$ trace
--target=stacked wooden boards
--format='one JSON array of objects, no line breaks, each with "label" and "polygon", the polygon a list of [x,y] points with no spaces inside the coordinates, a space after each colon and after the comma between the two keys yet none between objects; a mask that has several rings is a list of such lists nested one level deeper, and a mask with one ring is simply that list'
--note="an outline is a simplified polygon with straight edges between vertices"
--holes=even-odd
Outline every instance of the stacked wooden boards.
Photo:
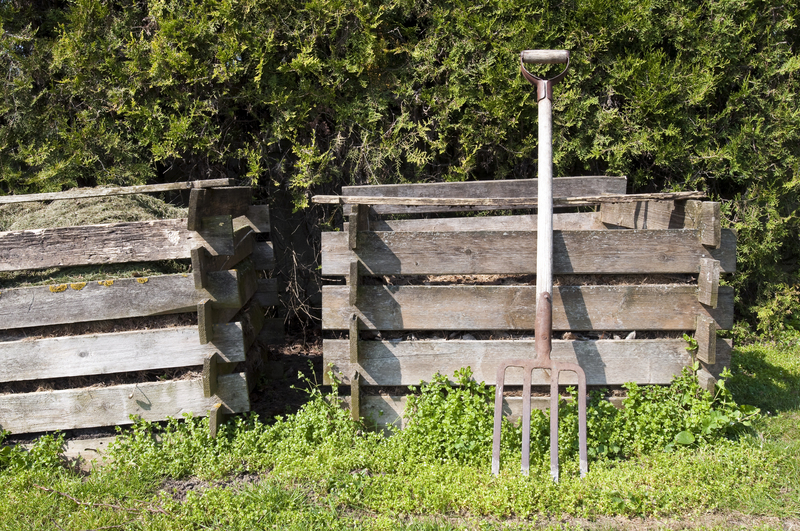
[{"label": "stacked wooden boards", "polygon": [[[12,288],[0,291],[0,383],[62,379],[190,367],[203,367],[203,379],[170,380],[0,395],[0,430],[23,433],[129,424],[133,415],[155,422],[190,412],[197,416],[211,415],[212,432],[224,414],[249,410],[249,387],[256,379],[246,372],[232,373],[241,361],[248,367],[257,367],[263,344],[282,334],[282,323],[265,318],[265,308],[278,304],[277,285],[263,273],[275,267],[269,236],[269,207],[251,205],[250,187],[232,187],[227,179],[150,186],[106,189],[81,189],[61,193],[0,197],[0,203],[52,200],[188,189],[190,206],[188,218],[18,231],[0,233],[0,271],[34,270],[61,267],[181,259],[192,259],[192,273]],[[33,327],[40,332],[50,326],[186,313],[197,313],[197,325],[130,330],[124,332],[8,340]]]},{"label": "stacked wooden boards", "polygon": [[[349,340],[324,340],[324,365],[332,364],[343,384],[351,386],[352,411],[379,424],[397,422],[405,401],[402,397],[361,392],[367,387],[416,385],[438,373],[450,375],[460,367],[471,366],[475,379],[493,383],[498,359],[534,358],[535,283],[531,281],[490,285],[418,281],[437,275],[536,275],[536,215],[515,215],[389,220],[375,219],[378,215],[500,209],[505,197],[518,206],[521,198],[536,198],[537,181],[528,180],[384,186],[347,187],[343,190],[349,222],[343,231],[322,234],[322,275],[345,277],[347,285],[326,285],[323,289],[323,329],[349,331]],[[730,287],[720,286],[720,275],[735,272],[736,240],[734,232],[721,229],[719,203],[669,196],[613,201],[606,194],[625,195],[625,177],[555,178],[553,195],[558,199],[597,197],[597,208],[554,214],[554,273],[560,281],[553,294],[553,325],[556,337],[580,337],[553,341],[553,359],[580,363],[591,386],[611,386],[633,381],[642,384],[666,384],[693,359],[680,332],[694,334],[698,342],[697,357],[703,365],[700,376],[705,385],[713,386],[714,376],[729,359],[730,342],[716,339],[716,330],[733,326],[733,293]],[[439,336],[431,340],[367,339],[381,332],[383,337],[401,331]],[[511,331],[517,339],[472,339],[474,335],[504,337]],[[521,385],[521,376],[508,373],[507,385]],[[392,282],[366,282],[364,277],[390,277]],[[508,399],[512,411],[518,409],[515,400]],[[546,384],[545,375],[534,384]]]}]

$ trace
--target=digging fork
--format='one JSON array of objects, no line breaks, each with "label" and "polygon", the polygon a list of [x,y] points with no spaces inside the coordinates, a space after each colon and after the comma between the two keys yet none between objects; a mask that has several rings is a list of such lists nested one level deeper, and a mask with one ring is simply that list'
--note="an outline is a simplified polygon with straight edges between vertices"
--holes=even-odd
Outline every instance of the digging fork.
[{"label": "digging fork", "polygon": [[[522,472],[528,475],[530,463],[531,382],[533,370],[540,369],[550,371],[550,438],[551,474],[556,483],[559,478],[558,451],[558,422],[559,376],[562,371],[575,372],[578,378],[580,471],[582,478],[588,471],[586,408],[586,378],[583,369],[577,364],[556,362],[551,359],[552,313],[552,272],[553,256],[552,249],[553,233],[552,216],[553,212],[552,175],[552,87],[563,79],[569,67],[569,52],[565,50],[526,50],[521,53],[521,72],[526,79],[536,87],[538,108],[538,191],[536,292],[537,302],[535,326],[536,359],[532,360],[515,360],[501,361],[497,371],[493,443],[492,474],[499,475],[502,413],[502,406],[506,368],[511,367],[520,367],[524,369],[523,386],[523,411]],[[566,63],[564,70],[553,78],[543,79],[531,74],[525,68],[525,63],[551,64]]]}]

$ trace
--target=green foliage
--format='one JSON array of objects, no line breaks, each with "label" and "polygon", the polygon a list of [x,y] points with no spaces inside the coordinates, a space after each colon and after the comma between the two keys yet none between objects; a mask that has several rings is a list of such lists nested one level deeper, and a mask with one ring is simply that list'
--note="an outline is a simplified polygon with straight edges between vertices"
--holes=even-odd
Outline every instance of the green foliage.
[{"label": "green foliage", "polygon": [[350,184],[533,177],[536,159],[535,110],[531,87],[518,76],[518,53],[527,48],[565,48],[572,51],[569,75],[556,91],[554,145],[556,175],[625,174],[633,191],[700,189],[722,201],[726,224],[738,230],[737,309],[769,334],[797,326],[800,244],[800,145],[798,5],[774,0],[671,0],[532,3],[509,0],[474,3],[446,0],[314,0],[302,3],[265,0],[199,0],[34,2],[0,1],[0,65],[5,74],[0,82],[0,192],[13,193],[53,190],[78,184],[131,183],[213,176],[243,176],[264,187],[277,185],[293,193],[296,207],[306,206],[311,193]]},{"label": "green foliage", "polygon": [[4,439],[8,436],[8,432],[0,430],[0,471],[7,469],[12,472],[35,469],[51,469],[59,467],[63,464],[60,455],[64,440],[62,433],[56,436],[50,435],[39,437],[35,443],[27,450],[18,446],[2,445]]}]

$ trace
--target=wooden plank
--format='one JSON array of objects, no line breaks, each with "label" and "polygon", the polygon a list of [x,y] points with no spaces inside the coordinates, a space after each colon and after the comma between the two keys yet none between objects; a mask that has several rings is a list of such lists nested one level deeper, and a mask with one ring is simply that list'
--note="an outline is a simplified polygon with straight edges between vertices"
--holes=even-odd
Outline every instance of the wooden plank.
[{"label": "wooden plank", "polygon": [[254,296],[254,300],[260,305],[265,308],[272,306],[276,306],[280,304],[278,289],[278,282],[276,278],[271,278],[267,279],[258,279],[257,284],[257,290]]},{"label": "wooden plank", "polygon": [[197,304],[197,316],[199,343],[205,345],[214,339],[214,311],[212,303],[209,299],[205,299]]},{"label": "wooden plank", "polygon": [[695,338],[697,342],[697,358],[702,362],[709,365],[714,365],[716,361],[716,352],[717,348],[716,333],[716,325],[714,321],[706,316],[699,315],[697,319],[697,329],[695,333]]},{"label": "wooden plank", "polygon": [[719,245],[721,234],[721,206],[719,202],[713,202],[689,200],[688,201],[676,203],[675,218],[671,224],[687,228],[700,229],[700,242],[710,247],[715,247]]},{"label": "wooden plank", "polygon": [[721,263],[717,260],[706,258],[700,259],[700,272],[698,276],[698,299],[701,303],[713,308],[717,306],[719,285],[721,269]]},{"label": "wooden plank", "polygon": [[[466,366],[472,367],[474,380],[494,384],[498,362],[504,359],[534,359],[536,355],[535,342],[531,340],[502,340],[480,341],[476,340],[424,341],[359,341],[359,365],[351,362],[348,340],[323,340],[324,365],[333,364],[334,373],[343,385],[349,385],[351,376],[357,371],[361,374],[361,386],[397,386],[418,385],[422,381],[430,381],[436,372],[449,375]],[[579,364],[585,371],[588,385],[621,385],[627,382],[636,382],[640,384],[667,384],[686,366],[691,365],[692,357],[686,349],[687,343],[681,339],[658,340],[619,340],[575,341],[553,340],[551,356],[554,360]],[[506,374],[506,385],[522,385],[522,369],[509,369]],[[548,385],[550,380],[544,371],[534,371],[533,385]],[[561,373],[559,381],[565,385],[577,385],[574,373]],[[327,374],[323,382],[330,385]]]},{"label": "wooden plank", "polygon": [[202,377],[203,385],[204,397],[209,398],[217,394],[218,382],[218,366],[222,364],[220,356],[215,351],[205,356],[204,360]]},{"label": "wooden plank", "polygon": [[250,206],[252,191],[251,187],[227,187],[223,188],[191,189],[187,225],[190,230],[194,230],[201,218],[213,216],[229,215],[235,218],[246,215]]},{"label": "wooden plank", "polygon": [[[537,215],[513,215],[511,216],[484,216],[397,220],[369,220],[370,230],[379,231],[414,232],[481,231],[535,231],[537,227]],[[553,218],[553,224],[554,230],[604,230],[605,226],[600,222],[600,212],[587,212],[585,213],[554,213]],[[345,224],[344,232],[349,229],[349,224]]]},{"label": "wooden plank", "polygon": [[251,227],[241,227],[233,234],[234,250],[230,255],[220,255],[212,257],[208,263],[209,269],[215,271],[232,269],[243,260],[252,255],[255,247],[255,239]]},{"label": "wooden plank", "polygon": [[[237,277],[238,281],[236,285],[237,289],[237,294],[231,299],[236,301],[236,305],[230,304],[224,305],[217,301],[213,301],[215,310],[214,315],[216,322],[225,323],[231,320],[253,297],[257,291],[258,287],[258,280],[257,275],[251,260],[247,259],[240,263],[234,271]],[[218,272],[217,274],[222,274],[227,272]]]},{"label": "wooden plank", "polygon": [[[321,233],[322,275],[347,275],[351,260],[360,259],[363,274],[377,275],[424,274],[438,275],[461,274],[536,274],[536,233],[530,231],[416,232],[367,232],[359,232],[357,250],[348,249],[348,234],[338,232]],[[559,274],[678,273],[698,273],[701,259],[712,258],[719,260],[723,271],[727,273],[735,271],[736,257],[735,239],[726,237],[718,249],[709,249],[699,243],[697,230],[609,230],[605,231],[555,231],[553,235],[553,273]]]},{"label": "wooden plank", "polygon": [[184,413],[191,413],[197,416],[205,416],[216,403],[221,403],[221,410],[228,414],[246,411],[250,408],[246,378],[243,372],[219,377],[219,395],[209,398],[204,398],[202,380],[163,381],[95,388],[87,388],[19,394],[0,395],[0,428],[15,433],[26,433],[131,424],[130,416],[137,416],[149,421],[161,421],[168,417],[181,418]]},{"label": "wooden plank", "polygon": [[184,274],[76,283],[11,289],[0,292],[0,329],[8,329],[50,325],[196,311],[197,304],[205,299],[211,299],[217,307],[226,308],[242,307],[239,284],[243,281],[242,275],[234,270],[209,273],[209,289],[195,290],[193,276]]},{"label": "wooden plank", "polygon": [[634,229],[647,229],[660,230],[672,228],[684,228],[671,225],[676,204],[672,201],[644,201],[632,203],[605,203],[601,205],[600,211],[602,223]]},{"label": "wooden plank", "polygon": [[244,361],[245,349],[243,330],[240,322],[214,326],[215,336],[213,342],[204,345],[198,343],[198,326],[61,337],[4,342],[0,342],[0,382],[6,382],[84,376],[202,365],[205,354],[219,352],[223,361],[231,363]]},{"label": "wooden plank", "polygon": [[101,197],[181,190],[226,186],[232,185],[233,179],[215,179],[209,180],[169,183],[123,187],[77,188],[61,192],[42,193],[38,194],[0,196],[0,204],[74,199],[90,197]]},{"label": "wooden plank", "polygon": [[[537,206],[539,200],[535,197],[512,197],[470,198],[456,197],[452,198],[430,197],[399,197],[319,195],[312,198],[312,202],[320,204],[349,204],[430,207],[469,209],[473,207],[499,207],[508,209],[533,208]],[[649,200],[672,201],[704,198],[705,194],[701,192],[674,192],[670,193],[635,194],[627,195],[607,195],[560,197],[553,197],[553,206],[573,206],[596,205],[606,203],[635,202]]]},{"label": "wooden plank", "polygon": [[[535,286],[456,286],[362,286],[358,313],[362,329],[379,330],[533,330],[535,313]],[[728,286],[720,287],[718,308],[710,309],[697,302],[696,287],[692,285],[604,285],[600,286],[561,286],[553,289],[553,330],[592,330],[695,330],[697,314],[713,317],[721,329],[729,329],[733,323],[733,289]],[[349,287],[323,286],[322,324],[324,329],[348,330],[352,307],[348,304]]]},{"label": "wooden plank", "polygon": [[715,392],[716,378],[705,369],[700,368],[697,373],[698,381],[700,388],[704,389],[713,394]]},{"label": "wooden plank", "polygon": [[269,271],[275,268],[276,264],[272,242],[256,242],[253,249],[252,258],[254,266],[257,270]]},{"label": "wooden plank", "polygon": [[244,226],[250,227],[253,232],[257,234],[266,234],[270,232],[270,214],[268,205],[250,205],[245,214],[233,220],[234,231]]},{"label": "wooden plank", "polygon": [[189,258],[193,248],[207,245],[215,254],[230,244],[219,226],[210,227],[200,233],[186,230],[186,219],[172,219],[135,222],[4,232],[0,233],[0,271],[6,271],[87,265],[178,259]]},{"label": "wooden plank", "polygon": [[[342,187],[342,195],[347,196],[415,197],[463,198],[520,197],[536,197],[538,189],[538,179],[514,179],[504,180],[403,184],[351,186]],[[628,179],[623,176],[587,176],[585,177],[563,177],[553,179],[553,193],[559,197],[610,194],[625,194]]]},{"label": "wooden plank", "polygon": [[[212,256],[223,255],[232,255],[234,252],[234,243],[233,239],[234,235],[231,215],[230,216],[219,216],[205,217],[201,219],[199,228],[197,231],[197,240],[199,245],[205,247]],[[187,228],[189,223],[187,219]]]},{"label": "wooden plank", "polygon": [[[351,196],[416,197],[463,198],[519,197],[533,197],[537,195],[538,179],[515,179],[508,180],[388,185],[351,186],[342,188],[342,195]],[[553,191],[555,196],[560,197],[611,194],[625,194],[627,182],[626,177],[589,176],[587,177],[566,177],[553,179]],[[501,207],[472,205],[468,206],[428,206],[374,205],[371,210],[378,214],[460,211],[469,210],[493,210]]]}]

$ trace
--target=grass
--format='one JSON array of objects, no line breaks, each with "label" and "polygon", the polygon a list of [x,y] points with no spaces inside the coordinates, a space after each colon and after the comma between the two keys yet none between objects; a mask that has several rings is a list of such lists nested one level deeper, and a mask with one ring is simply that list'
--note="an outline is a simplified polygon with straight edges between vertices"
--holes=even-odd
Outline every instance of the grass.
[{"label": "grass", "polygon": [[400,436],[388,439],[361,430],[316,391],[301,413],[266,424],[254,418],[238,418],[224,426],[216,439],[208,439],[206,419],[174,420],[162,429],[160,443],[151,436],[158,427],[140,422],[114,447],[114,464],[84,475],[65,466],[56,459],[58,437],[43,437],[32,451],[0,454],[0,489],[0,529],[338,529],[610,529],[623,528],[782,529],[800,525],[800,335],[785,335],[780,341],[758,342],[735,349],[732,376],[726,384],[738,402],[754,404],[765,413],[746,435],[705,446],[644,453],[617,460],[595,459],[586,478],[579,479],[575,459],[562,461],[562,482],[550,482],[546,459],[536,459],[530,477],[521,476],[511,461],[519,456],[508,454],[501,475],[494,478],[485,465],[416,456],[404,449]]}]

